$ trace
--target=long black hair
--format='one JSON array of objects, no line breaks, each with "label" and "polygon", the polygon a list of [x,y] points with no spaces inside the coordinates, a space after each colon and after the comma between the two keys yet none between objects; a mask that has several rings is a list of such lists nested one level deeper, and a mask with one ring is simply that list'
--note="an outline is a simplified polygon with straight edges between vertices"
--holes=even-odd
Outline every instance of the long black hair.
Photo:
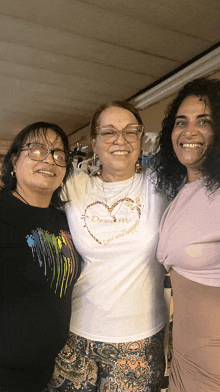
[{"label": "long black hair", "polygon": [[180,163],[174,152],[171,139],[171,135],[174,127],[177,112],[184,99],[190,96],[197,96],[209,106],[211,113],[213,137],[213,142],[207,149],[205,153],[203,162],[200,169],[203,177],[203,185],[212,193],[220,187],[220,80],[216,79],[198,78],[186,84],[179,92],[177,96],[169,106],[166,112],[166,116],[162,122],[162,129],[159,135],[158,142],[159,145],[156,153],[151,159],[148,164],[152,170],[155,184],[157,191],[165,193],[170,201],[175,197],[184,181],[187,176],[187,170],[185,166]]},{"label": "long black hair", "polygon": [[[29,137],[42,136],[47,140],[47,133],[50,129],[56,133],[57,137],[61,139],[64,147],[64,151],[66,156],[66,173],[63,180],[63,184],[65,184],[68,176],[72,169],[72,164],[70,159],[69,150],[69,145],[67,137],[64,131],[57,125],[46,122],[37,122],[29,125],[19,132],[12,143],[4,159],[1,172],[2,172],[1,179],[2,186],[3,190],[11,191],[16,189],[17,179],[10,174],[14,171],[12,159],[18,159],[21,153],[23,146],[26,142]],[[55,207],[59,207],[66,203],[61,198],[61,186],[54,191],[51,200],[51,204]]]}]

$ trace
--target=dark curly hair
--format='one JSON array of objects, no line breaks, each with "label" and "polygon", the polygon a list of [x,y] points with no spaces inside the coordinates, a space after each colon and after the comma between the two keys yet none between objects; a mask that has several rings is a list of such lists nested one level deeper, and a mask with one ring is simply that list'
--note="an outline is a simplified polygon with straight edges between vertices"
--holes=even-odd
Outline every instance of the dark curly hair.
[{"label": "dark curly hair", "polygon": [[162,129],[158,138],[158,147],[157,152],[153,155],[148,164],[152,171],[152,175],[157,191],[164,193],[170,201],[175,197],[187,176],[187,170],[185,166],[180,163],[174,152],[171,139],[171,135],[174,127],[177,112],[181,104],[185,98],[193,95],[199,97],[209,106],[211,112],[213,136],[213,143],[207,148],[202,165],[200,169],[203,179],[203,184],[207,189],[211,193],[215,192],[220,186],[220,80],[216,79],[199,78],[185,84],[179,92],[177,96],[168,107],[166,112],[166,116],[162,122]]},{"label": "dark curly hair", "polygon": [[[19,132],[12,143],[4,159],[1,172],[2,172],[1,179],[2,186],[2,190],[12,191],[12,190],[16,189],[17,182],[16,177],[12,177],[11,173],[13,170],[13,165],[12,160],[15,156],[18,159],[21,153],[23,146],[26,142],[29,137],[41,136],[43,135],[47,141],[47,134],[48,130],[52,130],[57,134],[57,138],[61,138],[64,148],[67,163],[65,176],[63,180],[63,184],[65,184],[68,176],[72,170],[72,163],[70,159],[69,146],[68,140],[66,135],[64,131],[57,125],[46,122],[37,122],[29,125]],[[55,207],[59,207],[66,203],[61,198],[61,187],[60,187],[54,191],[51,200],[51,204]]]}]

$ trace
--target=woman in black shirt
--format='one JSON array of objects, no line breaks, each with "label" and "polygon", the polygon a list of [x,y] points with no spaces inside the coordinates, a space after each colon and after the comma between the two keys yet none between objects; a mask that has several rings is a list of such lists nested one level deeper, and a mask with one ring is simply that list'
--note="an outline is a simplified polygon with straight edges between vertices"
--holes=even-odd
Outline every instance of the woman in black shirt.
[{"label": "woman in black shirt", "polygon": [[0,392],[40,392],[45,388],[51,377],[53,370],[55,357],[65,344],[68,337],[71,306],[71,295],[73,286],[79,275],[80,269],[79,257],[74,247],[66,219],[65,214],[56,208],[63,204],[60,197],[61,187],[65,182],[71,168],[67,137],[61,128],[53,124],[38,122],[28,126],[17,135],[5,158],[2,169],[2,181],[3,187],[0,193],[0,347]]}]

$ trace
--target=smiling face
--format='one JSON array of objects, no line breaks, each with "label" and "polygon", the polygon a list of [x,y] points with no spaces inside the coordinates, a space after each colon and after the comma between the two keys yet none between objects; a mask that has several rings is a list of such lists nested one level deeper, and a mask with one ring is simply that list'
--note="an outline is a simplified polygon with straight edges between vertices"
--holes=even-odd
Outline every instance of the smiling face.
[{"label": "smiling face", "polygon": [[178,159],[187,169],[187,171],[189,182],[195,181],[202,176],[200,170],[207,147],[212,143],[213,137],[211,113],[210,109],[207,103],[196,96],[189,96],[181,104],[177,112],[175,124],[171,135],[173,148]]},{"label": "smiling face", "polygon": [[[92,142],[93,152],[97,154],[102,165],[102,178],[107,181],[118,181],[127,179],[131,177],[135,174],[135,165],[139,157],[141,145],[141,139],[134,142],[127,142],[121,133],[120,133],[115,141],[109,144],[101,141],[99,134]],[[138,125],[138,121],[134,115],[129,110],[122,108],[113,106],[104,110],[100,115],[98,121],[98,127],[111,126],[121,131],[128,125]]]},{"label": "smiling face", "polygon": [[[66,172],[66,167],[57,166],[54,161],[51,153],[42,161],[34,161],[29,157],[27,148],[21,152],[19,158],[14,160],[14,169],[17,181],[16,190],[24,196],[28,197],[28,201],[31,205],[31,201],[36,195],[41,195],[50,201],[53,193],[61,184]],[[46,138],[43,136],[30,136],[24,144],[36,142],[44,144],[47,147],[53,149],[59,149],[63,150],[63,144],[60,137],[52,130],[47,130]]]}]

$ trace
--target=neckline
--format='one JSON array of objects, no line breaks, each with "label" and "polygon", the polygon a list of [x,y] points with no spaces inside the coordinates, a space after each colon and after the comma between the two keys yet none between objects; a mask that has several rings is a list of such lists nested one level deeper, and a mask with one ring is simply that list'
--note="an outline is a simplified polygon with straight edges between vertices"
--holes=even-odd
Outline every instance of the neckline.
[{"label": "neckline", "polygon": [[25,204],[24,202],[14,195],[13,195],[11,191],[8,191],[10,192],[6,192],[10,195],[8,196],[14,198],[12,199],[17,201],[16,202],[20,204],[20,206],[24,207],[25,208],[39,209],[38,210],[40,209],[44,211],[48,210],[50,208],[50,204],[48,207],[43,207],[33,206],[29,204]]},{"label": "neckline", "polygon": [[202,178],[200,178],[196,180],[191,182],[185,182],[184,186],[185,184],[185,186],[189,186],[199,182],[201,182]]},{"label": "neckline", "polygon": [[116,188],[123,187],[123,186],[135,181],[137,177],[140,177],[141,175],[141,173],[135,173],[133,176],[128,179],[120,181],[106,182],[104,181],[98,177],[94,177],[92,178],[96,179],[99,186],[103,187],[103,183],[105,188]]},{"label": "neckline", "polygon": [[23,202],[27,205],[30,205],[24,197],[16,190],[12,191],[14,192],[21,198],[19,199],[23,199],[20,201],[25,201]]}]

